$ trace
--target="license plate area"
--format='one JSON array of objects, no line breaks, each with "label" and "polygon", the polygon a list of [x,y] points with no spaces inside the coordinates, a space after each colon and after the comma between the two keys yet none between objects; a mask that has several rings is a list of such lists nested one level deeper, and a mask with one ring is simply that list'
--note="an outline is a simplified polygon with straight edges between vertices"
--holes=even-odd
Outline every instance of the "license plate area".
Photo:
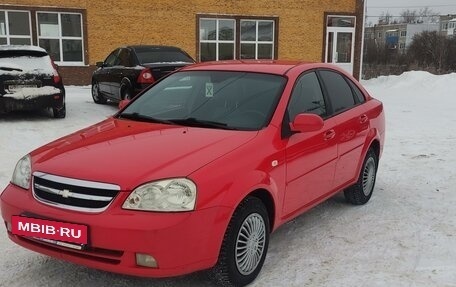
[{"label": "license plate area", "polygon": [[8,85],[8,91],[12,93],[19,91],[25,88],[36,88],[39,86],[35,84],[20,84],[18,85]]},{"label": "license plate area", "polygon": [[40,241],[59,246],[80,250],[84,249],[88,241],[88,227],[85,225],[36,218],[21,216],[12,216],[11,227],[11,232],[16,235],[26,236],[34,240]]},{"label": "license plate area", "polygon": [[47,243],[53,245],[69,248],[77,250],[84,250],[86,246],[86,244],[78,244],[70,243],[62,241],[55,240],[42,238],[34,237],[28,237],[33,240],[42,242]]}]

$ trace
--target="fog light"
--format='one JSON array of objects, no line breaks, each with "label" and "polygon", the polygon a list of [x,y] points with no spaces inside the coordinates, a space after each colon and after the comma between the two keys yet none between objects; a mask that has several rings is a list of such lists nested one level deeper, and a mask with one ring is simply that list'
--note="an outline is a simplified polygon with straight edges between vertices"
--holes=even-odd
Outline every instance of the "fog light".
[{"label": "fog light", "polygon": [[158,266],[156,261],[155,258],[150,255],[146,254],[144,254],[136,253],[136,264],[140,266],[155,268],[159,267]]}]

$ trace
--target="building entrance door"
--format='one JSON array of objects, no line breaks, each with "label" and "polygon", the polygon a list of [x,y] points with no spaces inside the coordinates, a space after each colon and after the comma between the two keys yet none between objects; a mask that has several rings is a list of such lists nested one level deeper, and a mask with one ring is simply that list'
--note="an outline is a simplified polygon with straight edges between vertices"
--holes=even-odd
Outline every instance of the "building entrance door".
[{"label": "building entrance door", "polygon": [[327,22],[326,45],[325,62],[334,64],[353,74],[354,56],[355,30],[355,17],[347,16],[328,16]]}]

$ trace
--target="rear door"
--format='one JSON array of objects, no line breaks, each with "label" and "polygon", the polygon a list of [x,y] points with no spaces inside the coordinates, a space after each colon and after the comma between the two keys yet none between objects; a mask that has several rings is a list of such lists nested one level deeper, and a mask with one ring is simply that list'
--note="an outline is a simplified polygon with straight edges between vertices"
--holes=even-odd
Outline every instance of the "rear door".
[{"label": "rear door", "polygon": [[[112,68],[110,73],[111,85],[110,84],[111,90],[111,95],[115,98],[121,100],[121,89],[122,81],[125,79],[131,78],[131,74],[133,71],[133,65],[132,54],[129,48],[121,48],[118,55],[118,60],[116,64]],[[128,85],[131,87],[131,84]]]},{"label": "rear door", "polygon": [[339,189],[344,187],[349,183],[354,181],[358,176],[357,171],[358,165],[361,159],[363,147],[367,139],[369,127],[369,118],[364,104],[365,100],[364,97],[360,91],[355,91],[356,86],[344,75],[335,71],[329,70],[319,70],[319,75],[331,104],[332,117],[336,122],[335,132],[338,145],[338,159],[335,172],[334,181],[334,189]]}]

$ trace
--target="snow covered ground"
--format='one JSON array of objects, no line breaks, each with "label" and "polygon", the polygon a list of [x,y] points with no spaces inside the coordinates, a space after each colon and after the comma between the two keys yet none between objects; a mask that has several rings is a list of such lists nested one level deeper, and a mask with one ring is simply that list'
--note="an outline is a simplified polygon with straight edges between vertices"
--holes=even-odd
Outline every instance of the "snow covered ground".
[{"label": "snow covered ground", "polygon": [[[364,206],[356,207],[346,204],[340,194],[282,227],[272,235],[269,252],[262,271],[252,286],[400,286],[456,286],[456,74],[437,76],[422,72],[411,72],[398,76],[383,77],[363,82],[370,92],[384,102],[387,119],[387,141],[380,165],[376,188],[370,202]],[[147,279],[118,275],[90,269],[54,259],[26,250],[10,242],[5,231],[0,228],[0,286],[212,286],[209,280],[201,273],[170,279]],[[100,106],[93,103],[89,87],[67,87],[67,119],[55,120],[42,113],[0,115],[0,191],[7,185],[17,160],[31,150],[51,140],[108,117],[117,110],[115,105]]]}]

